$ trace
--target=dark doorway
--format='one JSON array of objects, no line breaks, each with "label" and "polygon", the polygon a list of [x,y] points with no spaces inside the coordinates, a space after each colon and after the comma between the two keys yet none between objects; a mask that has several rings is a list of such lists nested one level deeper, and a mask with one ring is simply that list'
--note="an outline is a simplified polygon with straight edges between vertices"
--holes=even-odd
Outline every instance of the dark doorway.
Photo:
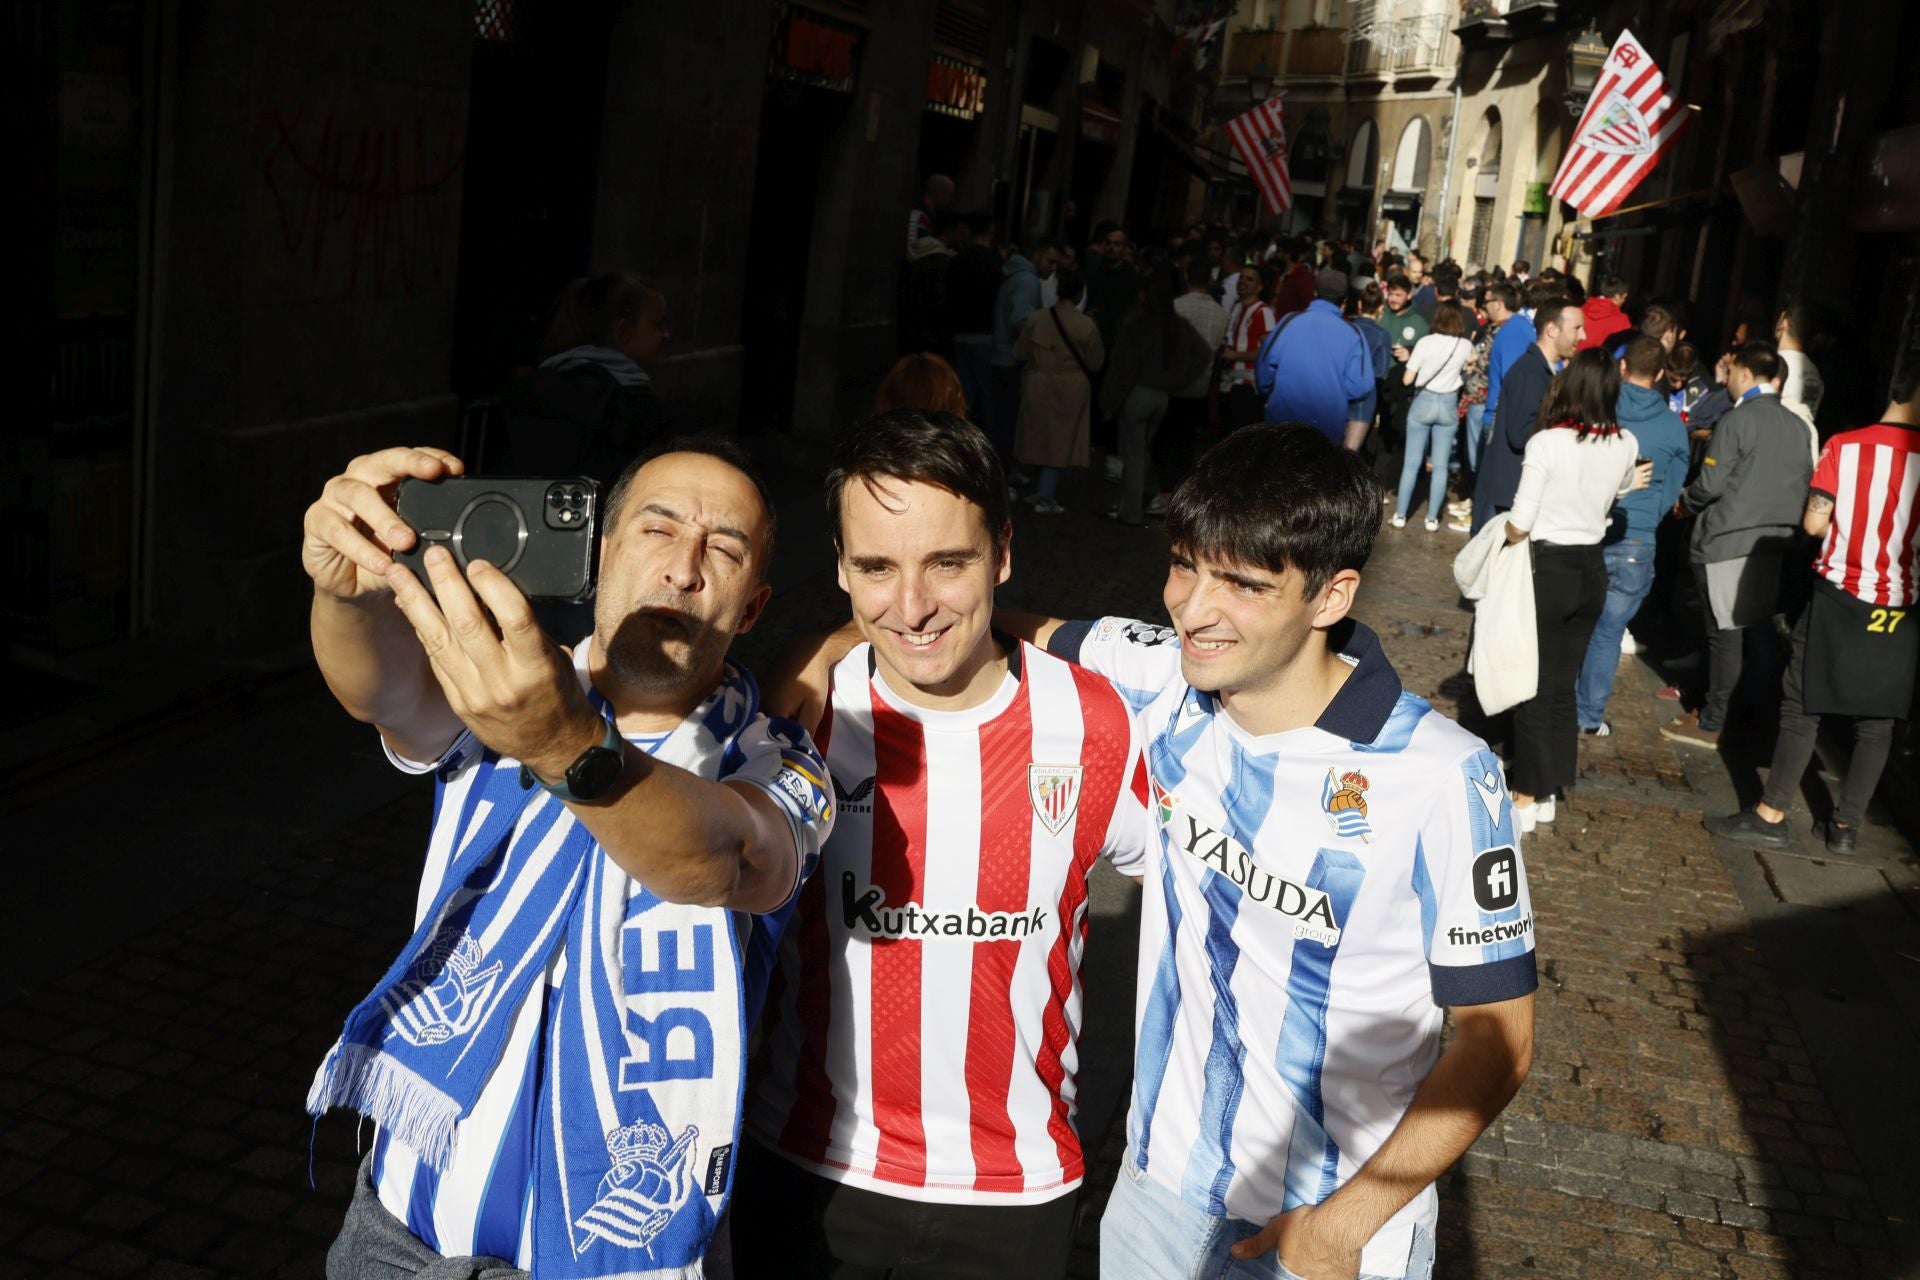
[{"label": "dark doorway", "polygon": [[[747,436],[790,431],[809,266],[809,250],[825,145],[845,115],[847,98],[827,90],[780,81],[768,81],[763,99],[742,301],[741,332],[749,374],[742,389],[740,431]],[[904,249],[905,224],[899,229]]]},{"label": "dark doorway", "polygon": [[612,12],[602,0],[561,7],[479,5],[472,73],[457,287],[452,385],[463,400],[498,392],[515,374],[536,364],[538,344],[560,289],[588,270]]}]

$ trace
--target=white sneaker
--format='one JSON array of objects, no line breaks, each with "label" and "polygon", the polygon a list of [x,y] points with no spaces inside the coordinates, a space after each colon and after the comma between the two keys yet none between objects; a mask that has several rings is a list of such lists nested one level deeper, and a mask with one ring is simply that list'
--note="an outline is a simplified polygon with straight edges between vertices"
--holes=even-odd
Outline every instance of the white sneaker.
[{"label": "white sneaker", "polygon": [[1627,657],[1637,654],[1638,646],[1630,632],[1623,631],[1621,639],[1620,652]]},{"label": "white sneaker", "polygon": [[1119,483],[1123,473],[1123,462],[1117,454],[1107,454],[1104,465],[1106,480],[1110,483]]},{"label": "white sneaker", "polygon": [[1535,829],[1538,819],[1539,804],[1537,801],[1523,806],[1517,805],[1513,806],[1512,812],[1516,832],[1523,835],[1532,833]]},{"label": "white sneaker", "polygon": [[1436,532],[1440,527],[1438,519],[1429,518],[1424,521],[1424,528],[1428,533]]},{"label": "white sneaker", "polygon": [[1534,811],[1534,821],[1539,824],[1548,824],[1554,821],[1556,814],[1556,801],[1552,796],[1544,799],[1537,800],[1533,806]]},{"label": "white sneaker", "polygon": [[1391,526],[1397,529],[1406,527],[1406,517],[1400,514],[1396,514],[1391,517],[1390,522]]}]

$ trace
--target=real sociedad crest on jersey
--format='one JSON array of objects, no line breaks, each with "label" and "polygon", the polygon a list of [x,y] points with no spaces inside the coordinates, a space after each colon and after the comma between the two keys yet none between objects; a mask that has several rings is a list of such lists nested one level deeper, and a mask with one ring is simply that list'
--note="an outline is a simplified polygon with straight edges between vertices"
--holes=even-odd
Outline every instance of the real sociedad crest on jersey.
[{"label": "real sociedad crest on jersey", "polygon": [[1322,806],[1330,824],[1338,835],[1344,838],[1358,838],[1365,842],[1371,831],[1365,794],[1370,784],[1363,773],[1353,770],[1341,775],[1336,782],[1334,771],[1330,767],[1323,785]]},{"label": "real sociedad crest on jersey", "polygon": [[1083,770],[1080,765],[1051,765],[1034,763],[1029,766],[1029,791],[1035,814],[1050,833],[1058,835],[1077,809]]}]

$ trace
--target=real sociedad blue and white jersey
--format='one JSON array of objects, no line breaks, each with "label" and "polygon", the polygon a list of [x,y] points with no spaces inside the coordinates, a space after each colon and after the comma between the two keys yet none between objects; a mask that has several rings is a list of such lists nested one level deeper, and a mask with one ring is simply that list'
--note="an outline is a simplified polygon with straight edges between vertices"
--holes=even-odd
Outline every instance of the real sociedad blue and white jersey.
[{"label": "real sociedad blue and white jersey", "polygon": [[[1533,919],[1501,764],[1484,743],[1402,688],[1371,630],[1352,623],[1340,653],[1355,668],[1315,726],[1264,736],[1251,735],[1182,678],[1176,633],[1152,624],[1112,618],[1060,627],[1049,648],[1112,679],[1144,722],[1157,841],[1146,872],[1139,955],[1137,1047],[1126,1159],[1199,1211],[1263,1224],[1286,1209],[1322,1202],[1379,1150],[1437,1059],[1444,1007],[1516,999],[1534,990]],[[1362,1253],[1361,1272],[1403,1275],[1416,1223],[1433,1231],[1438,1198],[1430,1185],[1377,1233]]]},{"label": "real sociedad blue and white jersey", "polygon": [[[444,1256],[495,1256],[540,1275],[532,1217],[538,1104],[546,1098],[544,1054],[568,980],[564,947],[545,960],[544,998],[528,999],[518,1010],[505,1048],[471,1113],[459,1122],[451,1161],[437,1171],[385,1128],[376,1134],[370,1178],[381,1204],[426,1244]],[[744,1081],[746,1038],[764,999],[781,930],[791,913],[791,901],[767,916],[661,903],[634,880],[627,887],[631,930],[643,919],[657,929],[685,929],[690,920],[725,923],[733,945],[714,948],[720,964],[737,963],[736,974],[718,975],[739,1000],[733,1016],[711,1018],[711,1077]],[[801,864],[794,891],[813,870],[834,816],[824,762],[801,727],[755,713],[712,770],[716,779],[753,782],[779,803],[791,822]],[[455,841],[468,827],[486,749],[469,734],[462,734],[437,762],[415,762],[387,753],[399,769],[436,775],[434,819],[415,913],[416,923],[434,903],[454,855]],[[692,1193],[708,1197],[710,1223],[730,1192],[735,1134],[712,1134],[692,1165]],[[670,735],[626,737],[650,754],[657,754]],[[587,658],[590,640],[575,647],[575,670],[588,690]],[[737,721],[739,710],[721,702],[714,702],[712,716]],[[698,1266],[645,1272],[649,1276],[700,1275]],[[523,815],[511,839],[543,830]],[[498,767],[517,768],[517,761],[500,757]],[[629,1014],[662,1013],[629,1007]]]}]

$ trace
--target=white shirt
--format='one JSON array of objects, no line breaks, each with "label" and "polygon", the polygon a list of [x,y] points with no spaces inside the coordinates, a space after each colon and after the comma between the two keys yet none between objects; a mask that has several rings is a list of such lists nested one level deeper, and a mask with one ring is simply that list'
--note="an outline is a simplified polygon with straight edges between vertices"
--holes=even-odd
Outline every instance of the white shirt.
[{"label": "white shirt", "polygon": [[1594,545],[1602,541],[1613,503],[1630,489],[1638,444],[1632,433],[1623,429],[1612,437],[1594,437],[1582,442],[1573,428],[1541,428],[1527,441],[1519,485],[1507,519],[1536,541],[1561,545]]},{"label": "white shirt", "polygon": [[[1287,1208],[1321,1203],[1380,1149],[1436,1061],[1444,1007],[1517,999],[1536,988],[1530,901],[1500,763],[1483,742],[1404,690],[1370,630],[1356,624],[1341,656],[1355,668],[1315,725],[1256,737],[1183,679],[1176,636],[1167,628],[1111,618],[1060,627],[1049,647],[1108,677],[1137,710],[1146,739],[1156,835],[1143,877],[1134,1080],[1125,1160],[1196,1211],[1262,1225]],[[1425,1187],[1363,1246],[1361,1273],[1403,1274],[1416,1224],[1432,1232],[1438,1196]]]},{"label": "white shirt", "polygon": [[1472,344],[1468,339],[1438,334],[1430,334],[1419,339],[1412,350],[1407,367],[1412,374],[1411,387],[1443,394],[1456,393],[1462,388],[1465,364],[1472,354]]}]

